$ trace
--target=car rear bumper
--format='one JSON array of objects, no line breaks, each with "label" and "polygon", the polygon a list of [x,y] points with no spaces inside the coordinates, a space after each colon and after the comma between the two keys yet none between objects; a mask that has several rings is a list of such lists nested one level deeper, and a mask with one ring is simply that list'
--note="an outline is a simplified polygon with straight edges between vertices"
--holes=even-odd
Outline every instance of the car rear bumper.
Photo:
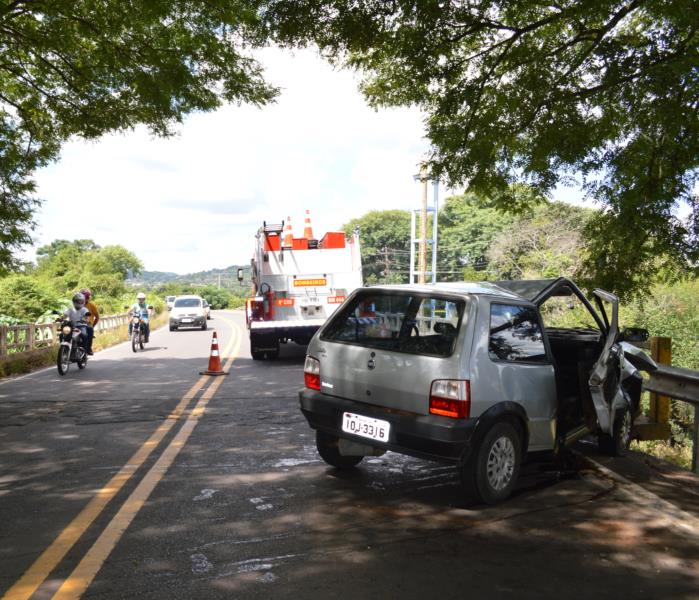
[{"label": "car rear bumper", "polygon": [[[471,443],[478,421],[477,419],[451,419],[434,415],[419,415],[393,412],[385,408],[342,398],[330,396],[310,389],[303,389],[299,394],[301,410],[311,427],[361,444],[427,459],[461,464],[468,456],[471,448]],[[384,443],[342,431],[343,412],[350,412],[387,421],[391,424],[388,443]]]}]

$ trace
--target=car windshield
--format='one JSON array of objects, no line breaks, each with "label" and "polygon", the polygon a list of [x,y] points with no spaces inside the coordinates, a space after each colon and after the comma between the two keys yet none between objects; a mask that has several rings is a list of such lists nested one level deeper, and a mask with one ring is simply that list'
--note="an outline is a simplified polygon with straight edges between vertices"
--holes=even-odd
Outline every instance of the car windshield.
[{"label": "car windshield", "polygon": [[177,307],[201,307],[201,300],[196,298],[181,298],[176,300],[174,306]]},{"label": "car windshield", "polygon": [[465,301],[400,292],[377,292],[367,291],[357,295],[333,317],[321,334],[321,339],[401,352],[439,356],[448,356],[452,354],[465,306]]}]

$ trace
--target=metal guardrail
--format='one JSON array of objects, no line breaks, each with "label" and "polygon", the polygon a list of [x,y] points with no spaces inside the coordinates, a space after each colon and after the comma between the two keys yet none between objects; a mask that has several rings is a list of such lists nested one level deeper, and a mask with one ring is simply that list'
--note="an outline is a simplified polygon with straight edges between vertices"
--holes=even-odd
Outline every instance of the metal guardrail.
[{"label": "metal guardrail", "polygon": [[699,474],[699,371],[662,364],[658,364],[658,369],[649,374],[649,378],[644,380],[643,389],[663,396],[690,403],[694,406],[693,434],[692,447],[692,472]]},{"label": "metal guardrail", "polygon": [[676,399],[691,403],[695,406],[699,405],[699,371],[667,365],[659,364],[657,370],[652,372],[647,380],[644,381],[644,390],[656,393]]},{"label": "metal guardrail", "polygon": [[[0,325],[0,359],[22,352],[26,352],[52,346],[58,341],[58,323],[42,324]],[[120,314],[101,317],[96,328],[98,332],[112,330],[124,325],[128,324],[129,314]]]}]

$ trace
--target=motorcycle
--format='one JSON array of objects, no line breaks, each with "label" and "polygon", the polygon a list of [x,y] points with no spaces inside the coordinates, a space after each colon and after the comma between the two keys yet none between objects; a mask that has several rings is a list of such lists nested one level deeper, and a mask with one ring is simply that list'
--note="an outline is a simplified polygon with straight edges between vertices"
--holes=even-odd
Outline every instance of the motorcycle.
[{"label": "motorcycle", "polygon": [[85,339],[79,326],[85,324],[81,323],[74,323],[67,319],[60,320],[59,342],[59,346],[57,358],[57,369],[59,374],[63,376],[67,373],[71,363],[76,363],[81,370],[85,368],[87,363],[88,357],[85,347]]},{"label": "motorcycle", "polygon": [[133,353],[137,352],[139,347],[143,350],[146,342],[144,322],[140,315],[134,312],[131,316],[132,331],[131,336],[131,344]]}]

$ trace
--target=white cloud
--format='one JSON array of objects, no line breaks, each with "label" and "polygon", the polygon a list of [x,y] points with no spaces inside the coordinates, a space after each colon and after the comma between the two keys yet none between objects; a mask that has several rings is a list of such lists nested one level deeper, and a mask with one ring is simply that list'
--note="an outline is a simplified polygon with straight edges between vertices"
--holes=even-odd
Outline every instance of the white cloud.
[{"label": "white cloud", "polygon": [[39,194],[45,202],[38,216],[37,246],[58,238],[93,238],[99,245],[122,244],[138,254],[148,269],[187,272],[249,261],[254,235],[263,220],[278,222],[290,215],[298,234],[302,231],[304,210],[310,208],[316,235],[338,228],[346,221],[371,209],[417,206],[420,190],[411,177],[427,149],[420,112],[412,109],[374,111],[365,105],[352,72],[334,70],[310,51],[287,52],[271,49],[260,52],[269,80],[283,88],[277,104],[264,108],[227,106],[214,113],[190,115],[174,139],[152,139],[143,128],[127,134],[107,136],[97,142],[74,141],[66,145],[60,161],[38,173]]}]

